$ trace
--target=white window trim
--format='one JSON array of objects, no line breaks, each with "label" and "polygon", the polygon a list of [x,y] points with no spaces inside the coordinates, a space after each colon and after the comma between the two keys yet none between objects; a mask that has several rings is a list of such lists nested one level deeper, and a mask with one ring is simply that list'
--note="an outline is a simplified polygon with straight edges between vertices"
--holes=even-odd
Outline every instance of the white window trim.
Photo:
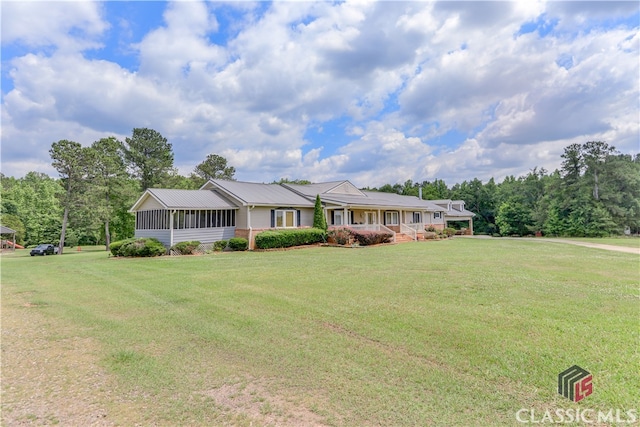
[{"label": "white window trim", "polygon": [[[385,219],[386,225],[399,225],[399,212],[397,211],[386,211],[385,214]],[[394,216],[395,218],[395,222],[393,222],[394,220]]]},{"label": "white window trim", "polygon": [[[334,212],[333,219],[334,225],[338,226],[345,225],[345,218],[343,210],[335,210]],[[338,224],[337,218],[340,218],[340,222]]]},{"label": "white window trim", "polygon": [[[275,228],[297,228],[297,212],[296,210],[288,209],[276,209],[274,215],[275,215],[274,222]],[[289,226],[286,225],[286,215],[287,211],[292,213],[293,221],[293,225]],[[278,226],[278,215],[281,214],[283,222],[283,226]]]},{"label": "white window trim", "polygon": [[442,213],[440,212],[434,212],[433,214],[433,218],[436,219],[441,219],[442,217]]}]

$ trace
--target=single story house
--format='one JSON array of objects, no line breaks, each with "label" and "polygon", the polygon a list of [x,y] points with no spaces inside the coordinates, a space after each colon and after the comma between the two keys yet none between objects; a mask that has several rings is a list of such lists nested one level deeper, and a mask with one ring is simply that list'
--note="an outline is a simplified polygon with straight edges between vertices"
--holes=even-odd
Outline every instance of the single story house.
[{"label": "single story house", "polygon": [[468,220],[471,230],[474,213],[464,210],[464,201],[430,201],[411,196],[360,190],[348,181],[340,181],[305,185],[289,184],[267,184],[211,179],[198,190],[147,189],[130,210],[136,216],[135,237],[155,237],[168,247],[183,241],[197,240],[203,243],[210,243],[235,237],[245,237],[250,243],[250,248],[254,248],[254,238],[257,233],[269,229],[309,227],[313,225],[314,208],[316,196],[320,196],[327,223],[331,226],[345,226],[368,230],[387,230],[400,240],[418,240],[426,227],[445,228],[448,220]]}]

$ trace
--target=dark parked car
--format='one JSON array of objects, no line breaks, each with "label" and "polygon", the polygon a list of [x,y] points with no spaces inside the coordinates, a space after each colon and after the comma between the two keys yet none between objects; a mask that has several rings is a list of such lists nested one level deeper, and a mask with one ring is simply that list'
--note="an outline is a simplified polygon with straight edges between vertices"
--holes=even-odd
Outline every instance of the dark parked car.
[{"label": "dark parked car", "polygon": [[37,255],[41,255],[43,256],[48,254],[49,255],[57,254],[58,252],[58,248],[51,244],[41,244],[34,248],[30,251],[30,255],[33,256]]}]

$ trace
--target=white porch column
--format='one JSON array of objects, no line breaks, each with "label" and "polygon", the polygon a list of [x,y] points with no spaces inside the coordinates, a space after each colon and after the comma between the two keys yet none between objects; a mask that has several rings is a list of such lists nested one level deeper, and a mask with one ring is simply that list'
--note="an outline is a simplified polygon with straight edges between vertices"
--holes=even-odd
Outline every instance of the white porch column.
[{"label": "white porch column", "polygon": [[174,246],[173,245],[174,235],[174,230],[173,226],[174,222],[174,215],[176,211],[174,210],[170,212],[170,247]]},{"label": "white porch column", "polygon": [[349,222],[350,222],[349,220],[348,213],[348,209],[345,207],[343,210],[344,214],[344,218],[343,220],[344,224],[342,225],[350,225]]}]

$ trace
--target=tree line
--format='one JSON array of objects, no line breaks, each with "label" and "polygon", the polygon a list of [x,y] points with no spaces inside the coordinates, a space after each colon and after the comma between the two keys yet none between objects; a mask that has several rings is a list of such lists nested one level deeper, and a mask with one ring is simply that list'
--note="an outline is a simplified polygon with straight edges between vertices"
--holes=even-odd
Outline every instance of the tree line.
[{"label": "tree line", "polygon": [[[107,248],[111,241],[134,236],[135,218],[128,211],[143,191],[149,188],[198,189],[209,179],[234,179],[235,170],[222,155],[210,154],[187,176],[180,175],[174,165],[172,145],[157,130],[137,128],[123,142],[113,137],[103,138],[86,147],[74,141],[63,140],[53,143],[50,150],[52,165],[59,173],[59,179],[37,172],[29,172],[22,179],[0,175],[0,212],[2,224],[17,231],[17,240],[20,244],[33,245],[45,242],[59,242],[62,253],[63,243],[67,246],[105,244]],[[602,141],[591,141],[584,144],[574,144],[565,148],[561,168],[552,172],[536,168],[521,177],[508,176],[498,184],[493,178],[484,183],[477,178],[448,187],[443,180],[415,182],[409,180],[402,184],[386,184],[378,188],[364,189],[418,196],[421,188],[423,199],[459,199],[465,201],[467,209],[475,213],[474,232],[495,235],[525,235],[540,233],[551,236],[604,236],[621,234],[625,232],[636,234],[640,231],[640,155],[621,154],[613,147]],[[303,179],[290,180],[284,178],[276,182],[311,183]]]},{"label": "tree line", "polygon": [[114,137],[103,138],[86,147],[74,141],[62,140],[53,143],[49,152],[52,160],[52,165],[59,174],[59,178],[52,178],[45,174],[37,172],[30,172],[18,179],[0,174],[1,197],[0,210],[2,224],[17,231],[16,236],[18,244],[33,245],[45,242],[59,242],[59,253],[63,252],[63,246],[87,245],[104,243],[108,247],[112,239],[122,239],[134,236],[135,218],[128,210],[144,190],[155,187],[164,188],[197,189],[210,178],[234,179],[235,168],[228,166],[225,158],[211,153],[187,176],[180,175],[175,167],[172,145],[157,131],[145,128],[134,128],[131,136],[122,141]]},{"label": "tree line", "polygon": [[573,144],[563,149],[561,169],[550,172],[536,167],[521,177],[508,176],[499,184],[493,178],[484,183],[477,179],[456,184],[450,188],[441,180],[417,182],[407,181],[403,184],[385,185],[374,190],[417,196],[421,187],[424,199],[464,199],[467,209],[475,213],[474,228],[475,233],[495,235],[529,235],[539,233],[550,236],[601,237],[625,233],[636,234],[640,233],[640,153],[634,156],[620,153],[613,147],[602,141],[592,141],[582,144]]}]

